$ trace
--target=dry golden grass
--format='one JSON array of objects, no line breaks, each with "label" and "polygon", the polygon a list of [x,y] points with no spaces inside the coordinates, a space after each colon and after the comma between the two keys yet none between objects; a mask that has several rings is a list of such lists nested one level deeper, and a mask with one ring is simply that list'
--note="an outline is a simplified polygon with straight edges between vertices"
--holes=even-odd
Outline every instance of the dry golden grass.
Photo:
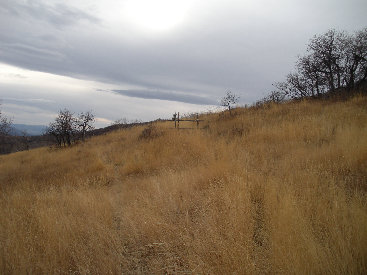
[{"label": "dry golden grass", "polygon": [[186,274],[255,274],[274,273],[297,274],[366,274],[367,267],[367,97],[355,97],[344,102],[304,101],[258,108],[238,109],[234,115],[222,114],[207,115],[199,130],[176,130],[167,128],[167,123],[156,123],[148,133],[141,127],[124,130],[91,139],[85,143],[64,149],[44,148],[0,157],[0,274],[44,273],[48,274],[63,273],[97,274],[116,273],[141,274]]}]

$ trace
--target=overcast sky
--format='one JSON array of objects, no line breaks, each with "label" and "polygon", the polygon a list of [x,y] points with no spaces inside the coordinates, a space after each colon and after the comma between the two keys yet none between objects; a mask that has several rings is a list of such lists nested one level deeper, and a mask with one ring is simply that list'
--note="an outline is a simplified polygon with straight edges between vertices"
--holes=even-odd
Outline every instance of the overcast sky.
[{"label": "overcast sky", "polygon": [[236,0],[102,0],[0,0],[0,97],[3,112],[14,119],[14,123],[35,124],[47,124],[53,120],[59,109],[67,108],[76,113],[92,109],[98,119],[97,126],[104,126],[119,118],[150,120],[158,118],[170,118],[176,110],[182,113],[213,110],[228,89],[240,96],[240,104],[249,104],[269,93],[272,88],[272,83],[283,80],[286,74],[291,71],[298,55],[304,53],[308,42],[315,34],[321,34],[332,28],[352,32],[367,27],[367,0]]}]

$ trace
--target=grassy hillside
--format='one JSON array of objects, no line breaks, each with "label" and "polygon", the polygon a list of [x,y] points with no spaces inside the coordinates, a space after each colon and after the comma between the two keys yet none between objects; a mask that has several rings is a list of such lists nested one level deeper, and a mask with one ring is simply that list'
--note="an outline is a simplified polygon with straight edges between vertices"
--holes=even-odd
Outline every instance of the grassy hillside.
[{"label": "grassy hillside", "polygon": [[119,273],[138,274],[142,273],[257,274],[271,273],[317,274],[363,274],[367,269],[367,98],[358,96],[343,102],[319,101],[304,101],[237,110],[233,116],[226,114],[214,114],[206,116],[201,130],[175,130],[169,122],[155,123],[152,127],[142,126],[118,131],[91,139],[85,143],[64,149],[43,148],[0,157],[0,274],[48,273],[69,273],[92,274]]}]

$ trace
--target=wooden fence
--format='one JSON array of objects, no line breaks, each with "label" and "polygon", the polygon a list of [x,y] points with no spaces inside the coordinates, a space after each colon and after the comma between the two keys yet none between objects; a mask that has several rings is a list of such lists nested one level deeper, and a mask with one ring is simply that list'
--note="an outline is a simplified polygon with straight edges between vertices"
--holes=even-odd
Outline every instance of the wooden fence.
[{"label": "wooden fence", "polygon": [[[179,112],[174,114],[173,115],[172,121],[174,121],[174,124],[176,129],[180,129],[180,123],[181,122],[187,121],[190,122],[196,122],[196,127],[198,130],[199,126],[199,122],[204,121],[199,119],[199,114],[196,114],[196,118],[194,119],[180,119],[180,114]],[[181,128],[182,129],[194,129],[192,128]]]}]

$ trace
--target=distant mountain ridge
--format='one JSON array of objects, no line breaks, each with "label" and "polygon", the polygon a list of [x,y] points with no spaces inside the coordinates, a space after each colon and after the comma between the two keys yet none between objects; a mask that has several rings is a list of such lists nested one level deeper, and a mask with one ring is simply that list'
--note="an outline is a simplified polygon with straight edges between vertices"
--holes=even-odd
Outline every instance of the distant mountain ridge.
[{"label": "distant mountain ridge", "polygon": [[11,135],[19,136],[23,136],[24,134],[28,136],[35,136],[42,135],[44,132],[46,128],[46,126],[44,125],[35,125],[17,124],[12,124],[12,128]]},{"label": "distant mountain ridge", "polygon": [[[20,151],[37,148],[45,146],[51,146],[55,144],[54,137],[48,134],[44,135],[46,127],[48,126],[38,125],[12,124],[12,129],[9,136],[3,137],[4,140],[0,141],[0,154],[7,154]],[[145,122],[143,123],[119,124],[112,125],[102,128],[92,130],[87,133],[87,137],[102,135],[106,134],[112,131],[115,131],[120,129],[133,127],[139,125],[144,125],[150,122]]]}]

